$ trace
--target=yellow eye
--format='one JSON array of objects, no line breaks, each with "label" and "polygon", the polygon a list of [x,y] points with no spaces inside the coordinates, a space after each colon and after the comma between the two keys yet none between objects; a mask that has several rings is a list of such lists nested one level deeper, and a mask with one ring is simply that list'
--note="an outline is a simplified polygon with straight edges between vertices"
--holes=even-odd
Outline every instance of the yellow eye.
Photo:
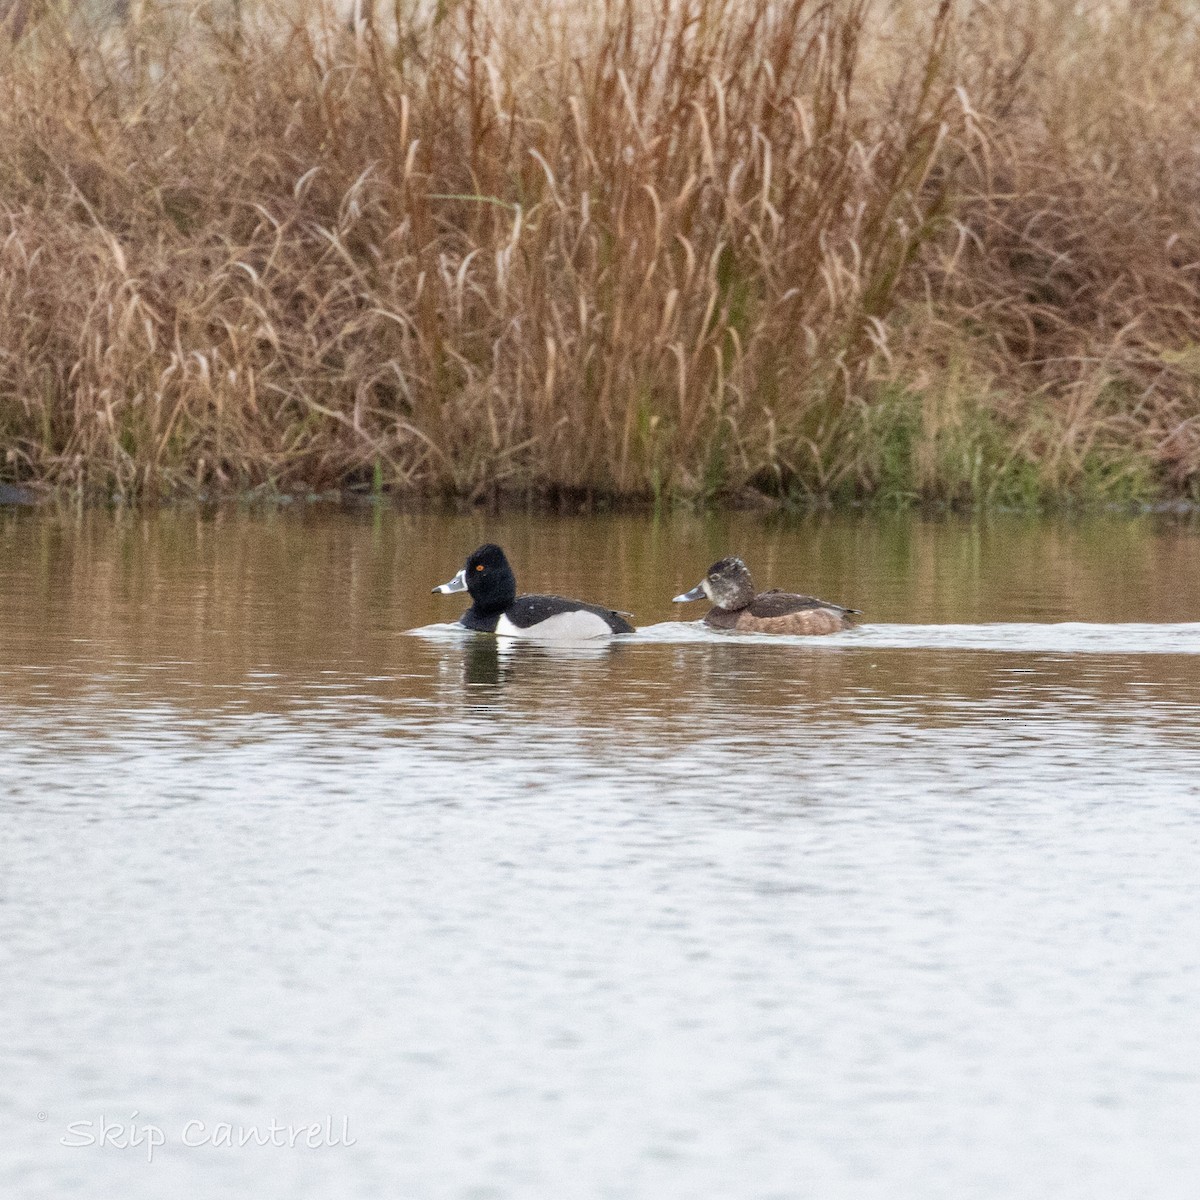
[{"label": "yellow eye", "polygon": [[475,568],[476,572],[480,572],[484,570],[484,564],[478,564]]}]

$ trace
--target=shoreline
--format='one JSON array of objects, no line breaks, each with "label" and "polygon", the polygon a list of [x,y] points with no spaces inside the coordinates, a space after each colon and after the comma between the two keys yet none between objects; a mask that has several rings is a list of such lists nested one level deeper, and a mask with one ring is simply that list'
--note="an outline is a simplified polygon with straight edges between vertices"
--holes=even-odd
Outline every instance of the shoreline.
[{"label": "shoreline", "polygon": [[721,502],[660,501],[598,497],[583,502],[514,497],[476,501],[455,497],[408,496],[348,489],[286,492],[266,491],[260,488],[236,491],[129,497],[118,495],[86,497],[64,488],[0,485],[0,511],[59,511],[65,509],[93,512],[158,512],[247,510],[282,511],[292,509],[317,508],[357,511],[385,509],[398,514],[442,516],[483,514],[503,516],[587,517],[689,515],[704,517],[735,513],[800,519],[815,516],[890,518],[908,516],[923,519],[956,518],[1065,518],[1174,516],[1191,517],[1200,515],[1200,503],[1184,498],[1149,501],[1083,503],[1070,499],[1027,507],[987,503],[955,504],[915,501],[902,505],[871,500],[791,502],[760,496],[747,496]]}]

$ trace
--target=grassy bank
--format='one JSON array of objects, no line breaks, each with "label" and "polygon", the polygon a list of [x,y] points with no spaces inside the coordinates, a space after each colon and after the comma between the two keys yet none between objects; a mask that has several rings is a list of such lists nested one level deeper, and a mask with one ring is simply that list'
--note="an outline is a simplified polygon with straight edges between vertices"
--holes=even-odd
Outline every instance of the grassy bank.
[{"label": "grassy bank", "polygon": [[291,18],[281,7],[166,12],[145,5],[130,22],[99,28],[26,4],[20,36],[0,43],[0,480],[108,496],[359,487],[416,496],[727,500],[741,497],[1022,504],[1200,498],[1200,19],[1183,0],[1079,6],[1047,0],[905,5],[799,0],[525,0],[519,4],[456,2],[425,12]]}]

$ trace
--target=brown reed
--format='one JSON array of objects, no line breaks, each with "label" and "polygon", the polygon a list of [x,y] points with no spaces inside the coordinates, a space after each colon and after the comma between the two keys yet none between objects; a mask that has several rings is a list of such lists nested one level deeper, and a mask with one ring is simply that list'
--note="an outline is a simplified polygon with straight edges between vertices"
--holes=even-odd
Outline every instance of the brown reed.
[{"label": "brown reed", "polygon": [[519,5],[460,0],[423,14],[360,8],[357,26],[332,11],[140,9],[137,19],[103,30],[26,6],[0,61],[0,478],[109,496],[374,488],[405,496],[585,500],[788,498],[1039,502],[1193,496],[1200,490],[1200,223],[1195,52],[1200,23],[1182,3],[1099,4],[1090,14],[1051,0],[873,6],[866,0],[530,0]]}]

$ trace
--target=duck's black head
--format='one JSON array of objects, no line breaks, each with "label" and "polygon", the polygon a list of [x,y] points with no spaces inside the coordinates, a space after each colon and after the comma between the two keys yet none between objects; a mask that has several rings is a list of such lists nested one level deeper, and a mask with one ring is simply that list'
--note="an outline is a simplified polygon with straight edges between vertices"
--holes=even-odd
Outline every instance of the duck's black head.
[{"label": "duck's black head", "polygon": [[465,563],[465,582],[476,608],[485,612],[502,611],[510,606],[515,599],[517,593],[515,576],[503,550],[496,544],[486,544],[473,551]]},{"label": "duck's black head", "polygon": [[496,544],[485,544],[472,552],[466,561],[462,574],[462,579],[477,611],[484,614],[504,612],[513,602],[517,593],[515,576],[503,550]]}]

